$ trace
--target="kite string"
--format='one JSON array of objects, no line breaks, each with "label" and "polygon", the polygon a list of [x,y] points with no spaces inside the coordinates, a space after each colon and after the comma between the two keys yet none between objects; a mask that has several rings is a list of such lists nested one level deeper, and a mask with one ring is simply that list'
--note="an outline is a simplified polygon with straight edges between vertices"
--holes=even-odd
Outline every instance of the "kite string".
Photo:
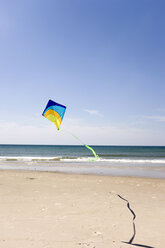
[{"label": "kite string", "polygon": [[95,158],[90,161],[96,161],[98,158],[99,157],[94,150],[94,149],[89,146],[85,144],[75,135],[69,131],[67,130],[59,129],[59,131],[67,132],[68,133],[74,137],[76,139],[88,149],[91,150]]}]

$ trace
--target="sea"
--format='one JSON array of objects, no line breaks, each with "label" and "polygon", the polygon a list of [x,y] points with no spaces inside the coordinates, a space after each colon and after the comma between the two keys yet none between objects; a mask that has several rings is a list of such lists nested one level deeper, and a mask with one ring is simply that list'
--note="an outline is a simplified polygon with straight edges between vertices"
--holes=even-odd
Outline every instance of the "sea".
[{"label": "sea", "polygon": [[165,178],[165,146],[91,146],[95,151],[99,157],[96,161],[93,161],[93,155],[91,151],[84,146],[64,145],[2,145],[0,147],[0,170],[21,170],[42,171],[64,173],[89,174],[101,175],[142,177]]}]

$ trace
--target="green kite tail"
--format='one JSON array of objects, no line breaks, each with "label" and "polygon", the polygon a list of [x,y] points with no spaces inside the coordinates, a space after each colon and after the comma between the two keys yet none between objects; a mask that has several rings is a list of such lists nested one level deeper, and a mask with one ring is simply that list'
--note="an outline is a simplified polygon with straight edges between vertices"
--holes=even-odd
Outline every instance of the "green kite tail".
[{"label": "green kite tail", "polygon": [[69,131],[63,130],[64,129],[59,129],[59,131],[67,132],[68,133],[74,137],[76,139],[88,149],[91,150],[94,156],[94,159],[90,159],[90,161],[96,161],[99,157],[94,150],[94,149],[89,146],[85,144],[75,135]]}]

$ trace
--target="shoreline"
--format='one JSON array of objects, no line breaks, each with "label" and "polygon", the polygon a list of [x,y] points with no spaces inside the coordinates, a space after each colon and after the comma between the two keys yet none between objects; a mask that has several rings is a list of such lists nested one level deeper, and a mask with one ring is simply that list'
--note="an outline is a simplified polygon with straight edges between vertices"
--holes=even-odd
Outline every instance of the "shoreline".
[{"label": "shoreline", "polygon": [[89,166],[85,165],[78,166],[69,164],[51,165],[38,165],[32,166],[27,164],[25,165],[20,164],[19,166],[17,162],[17,164],[12,164],[8,165],[0,164],[0,171],[27,171],[36,172],[34,171],[43,172],[58,173],[76,175],[92,175],[100,176],[121,177],[129,177],[146,178],[150,178],[165,179],[165,167],[141,167],[130,167],[108,166],[110,167],[102,166]]},{"label": "shoreline", "polygon": [[[2,248],[41,247],[59,248],[63,247],[76,248],[94,247],[99,248],[105,248],[110,247],[119,248],[132,247],[133,244],[144,245],[140,247],[155,247],[164,248],[165,240],[164,234],[165,226],[165,216],[164,212],[165,202],[165,180],[154,178],[123,177],[96,175],[84,175],[50,172],[12,170],[0,170],[0,218],[1,222],[0,229],[0,245]],[[126,199],[136,216],[134,221],[136,233],[131,244],[122,243],[122,241],[129,242],[134,235],[133,228],[133,216],[128,208]]]},{"label": "shoreline", "polygon": [[83,175],[111,176],[122,177],[128,177],[149,178],[156,178],[165,179],[165,167],[163,166],[146,166],[148,167],[142,166],[116,166],[110,166],[97,164],[96,166],[93,162],[93,164],[86,164],[82,163],[80,164],[74,163],[76,164],[70,163],[55,163],[57,164],[51,163],[53,164],[47,163],[48,164],[42,163],[31,163],[13,162],[10,162],[6,163],[0,163],[0,172],[1,170],[14,171],[31,171],[58,173],[70,174]]}]

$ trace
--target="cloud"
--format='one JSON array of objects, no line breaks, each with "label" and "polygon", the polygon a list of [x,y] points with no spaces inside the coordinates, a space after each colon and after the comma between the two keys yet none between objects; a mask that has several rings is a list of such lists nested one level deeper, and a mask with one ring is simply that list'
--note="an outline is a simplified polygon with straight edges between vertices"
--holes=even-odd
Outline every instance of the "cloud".
[{"label": "cloud", "polygon": [[39,144],[70,145],[80,145],[80,143],[65,130],[67,130],[72,133],[79,137],[82,142],[91,145],[165,145],[165,139],[164,141],[165,134],[165,130],[154,130],[147,128],[133,128],[128,126],[122,127],[109,125],[100,127],[95,125],[96,126],[83,125],[77,121],[77,124],[73,121],[66,121],[62,128],[64,132],[57,131],[56,127],[51,123],[44,126],[32,125],[26,125],[15,123],[0,121],[0,144]]},{"label": "cloud", "polygon": [[151,116],[147,115],[149,116],[145,116],[141,115],[143,116],[138,116],[144,119],[147,119],[159,122],[165,122],[165,116]]},{"label": "cloud", "polygon": [[102,114],[97,110],[92,110],[87,109],[83,110],[90,114],[93,115],[102,116]]}]

